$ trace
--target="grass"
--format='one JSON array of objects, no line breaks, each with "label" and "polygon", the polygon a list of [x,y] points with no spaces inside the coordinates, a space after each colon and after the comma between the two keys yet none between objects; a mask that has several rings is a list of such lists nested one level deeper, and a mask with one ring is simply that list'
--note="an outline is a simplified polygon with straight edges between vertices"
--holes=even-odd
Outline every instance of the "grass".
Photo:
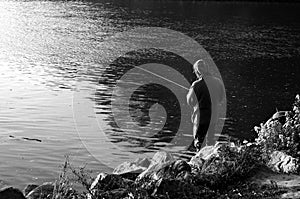
[{"label": "grass", "polygon": [[[57,182],[51,199],[86,199],[88,194],[93,199],[111,199],[121,198],[134,199],[171,199],[208,198],[229,199],[241,198],[245,199],[258,198],[277,198],[287,191],[285,188],[279,188],[275,182],[268,185],[258,185],[246,180],[254,174],[262,165],[266,165],[270,152],[277,150],[283,151],[299,160],[300,154],[300,147],[299,143],[300,137],[300,96],[297,95],[292,111],[288,113],[285,122],[281,123],[277,120],[272,121],[257,128],[258,138],[255,143],[230,143],[230,145],[222,145],[217,156],[213,156],[198,168],[192,168],[192,172],[189,177],[177,177],[187,175],[181,173],[176,176],[171,175],[157,181],[140,183],[123,179],[115,175],[109,175],[104,182],[98,186],[96,191],[91,191],[90,188],[93,180],[84,167],[75,170],[70,164],[67,157],[63,166],[62,171]],[[75,181],[79,182],[85,191],[78,193],[73,187],[71,175],[75,177]]]},{"label": "grass", "polygon": [[[149,198],[158,199],[178,198],[182,199],[197,198],[219,198],[223,199],[234,198],[276,198],[286,191],[280,188],[275,184],[271,184],[267,186],[261,186],[242,180],[251,173],[251,171],[257,167],[252,165],[252,160],[248,158],[255,152],[246,150],[239,151],[242,155],[239,157],[232,151],[230,151],[225,147],[219,160],[225,160],[232,157],[233,163],[231,164],[225,164],[225,161],[220,161],[217,163],[212,162],[204,166],[200,172],[189,182],[180,179],[172,178],[166,179],[163,181],[166,185],[157,184],[149,190],[134,183],[130,183],[126,189],[118,189],[110,190],[108,186],[104,191],[104,189],[93,192],[89,189],[92,183],[92,179],[87,171],[85,171],[84,167],[77,169],[72,168],[67,157],[62,169],[62,171],[57,182],[51,199],[86,199],[89,193],[91,199],[110,198],[145,199]],[[73,182],[79,182],[84,189],[85,190],[80,193],[73,189]],[[163,191],[154,193],[151,191],[157,188]],[[117,194],[118,190],[121,194]]]}]

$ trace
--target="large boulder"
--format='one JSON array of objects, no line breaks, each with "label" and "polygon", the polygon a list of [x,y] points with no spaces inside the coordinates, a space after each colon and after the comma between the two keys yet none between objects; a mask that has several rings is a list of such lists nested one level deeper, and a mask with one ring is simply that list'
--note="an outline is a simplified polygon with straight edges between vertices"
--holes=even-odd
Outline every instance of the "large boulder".
[{"label": "large boulder", "polygon": [[38,187],[40,185],[33,184],[29,184],[24,188],[23,192],[25,196],[29,194],[32,190]]},{"label": "large boulder", "polygon": [[157,180],[164,178],[175,178],[182,172],[191,172],[191,167],[183,160],[176,160],[178,161],[166,162],[168,163],[158,164],[154,165],[148,169],[143,173],[139,176],[137,181],[140,181],[144,179]]},{"label": "large boulder", "polygon": [[171,153],[164,151],[160,151],[156,153],[155,153],[152,159],[151,160],[151,164],[150,162],[149,168],[155,165],[159,164],[163,164],[169,162],[171,162],[175,160]]},{"label": "large boulder", "polygon": [[274,185],[282,190],[286,190],[287,193],[282,194],[280,198],[292,198],[299,199],[300,193],[299,195],[300,185],[300,177],[299,175],[291,174],[287,174],[275,172],[270,169],[270,168],[266,167],[262,167],[258,169],[254,176],[249,179],[250,182],[252,182],[261,186],[270,185]]},{"label": "large boulder", "polygon": [[190,166],[196,170],[200,170],[205,162],[213,157],[217,157],[219,153],[219,149],[221,145],[215,145],[213,146],[206,146],[201,149],[196,155],[192,157],[188,163]]},{"label": "large boulder", "polygon": [[219,152],[219,148],[221,147],[221,144],[218,145],[208,146],[203,147],[194,157],[198,157],[202,159],[207,160],[211,158],[213,156],[217,156]]},{"label": "large boulder", "polygon": [[[265,159],[270,158],[269,166],[275,171],[282,172],[293,172],[295,164],[294,162],[296,159],[300,160],[300,118],[300,98],[298,94],[294,102],[292,111],[277,111],[265,124],[261,123],[259,127],[254,128],[257,134],[256,143],[262,147],[262,151]],[[268,157],[270,153],[271,153],[271,157]]]},{"label": "large boulder", "polygon": [[175,161],[174,157],[169,153],[165,151],[160,151],[156,153],[155,153],[152,159],[151,160],[150,164],[146,170],[144,171],[139,175],[138,176],[136,180],[138,181],[143,178],[150,173],[154,173],[152,172],[158,170],[158,168],[165,166]]},{"label": "large boulder", "polygon": [[[90,193],[95,196],[97,197],[99,196],[103,197],[107,195],[112,195],[116,194],[115,196],[117,199],[117,196],[124,195],[123,191],[128,189],[131,184],[134,182],[126,179],[125,179],[118,175],[114,174],[99,173],[93,182],[90,188]],[[88,198],[92,198],[91,195],[88,195]]]},{"label": "large boulder", "polygon": [[167,162],[162,164],[158,164],[154,165],[145,171],[142,175],[137,178],[136,183],[138,186],[145,190],[151,195],[155,195],[173,191],[173,193],[180,191],[181,188],[190,182],[192,177],[191,174],[191,169],[189,165],[183,160],[176,160],[178,161]]},{"label": "large boulder", "polygon": [[213,190],[210,190],[202,186],[198,186],[189,182],[177,179],[165,178],[164,179],[160,179],[155,185],[155,189],[151,195],[154,196],[165,198],[179,199],[188,198],[216,198],[216,195]]},{"label": "large boulder", "polygon": [[6,187],[8,188],[4,188],[0,190],[0,199],[26,199],[22,192],[18,189],[11,187]]},{"label": "large boulder", "polygon": [[118,175],[114,174],[101,173],[97,175],[90,188],[90,190],[99,189],[104,191],[116,189],[123,188],[127,188],[128,184],[129,181],[124,179]]},{"label": "large boulder", "polygon": [[135,180],[135,179],[137,176],[148,168],[150,164],[150,161],[146,158],[139,158],[132,162],[124,162],[114,169],[113,174],[120,175],[124,178],[129,178],[127,179]]},{"label": "large boulder", "polygon": [[281,197],[283,199],[299,199],[300,197],[300,191],[290,191],[290,192],[282,194]]},{"label": "large boulder", "polygon": [[298,164],[298,160],[287,154],[281,151],[273,151],[270,156],[270,159],[267,165],[269,165],[267,166],[273,170],[273,171],[287,173],[296,173],[299,166]]},{"label": "large boulder", "polygon": [[170,153],[162,152],[158,152],[153,158],[152,165],[148,169],[138,176],[135,182],[137,186],[141,189],[147,191],[148,195],[153,197],[172,198],[176,199],[187,198],[201,198],[204,196],[212,196],[216,193],[211,192],[203,187],[193,184],[194,180],[194,177],[191,173],[191,167],[186,161],[182,160],[175,160]]},{"label": "large boulder", "polygon": [[300,177],[299,175],[291,174],[278,173],[273,171],[267,167],[263,166],[265,167],[258,168],[256,171],[255,175],[252,176],[249,180],[252,182],[254,182],[260,185],[262,185],[277,184],[275,185],[282,188],[286,188],[292,190],[296,190],[300,189]]},{"label": "large boulder", "polygon": [[55,183],[46,182],[30,191],[26,197],[28,199],[37,199],[52,198],[55,185],[53,184]]},{"label": "large boulder", "polygon": [[99,198],[112,199],[121,199],[128,198],[128,197],[130,193],[127,189],[123,188],[118,188],[120,189],[116,189],[112,190],[99,193],[98,194],[95,198]]}]

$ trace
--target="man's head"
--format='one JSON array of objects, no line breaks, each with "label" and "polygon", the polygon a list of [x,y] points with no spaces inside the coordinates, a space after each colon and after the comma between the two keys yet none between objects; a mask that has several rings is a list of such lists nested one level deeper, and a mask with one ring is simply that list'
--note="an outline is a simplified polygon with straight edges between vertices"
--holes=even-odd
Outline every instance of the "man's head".
[{"label": "man's head", "polygon": [[202,78],[201,77],[209,74],[208,65],[203,61],[205,60],[199,59],[201,60],[197,60],[193,66],[193,69],[195,74],[198,78]]}]

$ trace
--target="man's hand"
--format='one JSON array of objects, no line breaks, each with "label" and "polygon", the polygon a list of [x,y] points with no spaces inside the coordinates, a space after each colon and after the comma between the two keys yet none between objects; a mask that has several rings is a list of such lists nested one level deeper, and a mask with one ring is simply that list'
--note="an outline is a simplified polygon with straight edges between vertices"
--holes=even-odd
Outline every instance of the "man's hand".
[{"label": "man's hand", "polygon": [[191,88],[195,86],[194,85],[202,80],[203,79],[198,79],[192,83]]}]

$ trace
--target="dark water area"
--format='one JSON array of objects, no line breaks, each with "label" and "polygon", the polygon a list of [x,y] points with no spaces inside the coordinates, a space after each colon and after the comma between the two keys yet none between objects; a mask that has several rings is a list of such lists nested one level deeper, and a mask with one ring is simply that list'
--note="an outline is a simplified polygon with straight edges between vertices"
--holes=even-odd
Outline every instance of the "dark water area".
[{"label": "dark water area", "polygon": [[[130,26],[156,26],[168,28],[182,32],[198,41],[211,55],[221,73],[226,89],[228,108],[227,117],[231,119],[230,124],[225,125],[224,132],[242,139],[252,139],[256,136],[253,130],[253,126],[267,120],[276,110],[290,110],[294,97],[299,91],[300,76],[298,63],[299,59],[299,23],[298,4],[256,3],[229,2],[225,3],[215,2],[184,2],[164,1],[159,3],[152,1],[114,1],[111,5],[118,5],[120,10],[128,14],[121,18]],[[121,17],[117,15],[114,19]]]},{"label": "dark water area", "polygon": [[[253,127],[268,119],[277,110],[290,110],[295,95],[300,92],[300,21],[299,12],[300,4],[293,3],[207,2],[185,1],[123,0],[104,0],[100,1],[0,1],[0,150],[6,152],[0,155],[0,185],[16,185],[22,188],[29,182],[53,181],[59,173],[58,165],[63,162],[65,153],[71,155],[73,164],[83,164],[87,162],[92,170],[111,171],[110,162],[116,163],[132,159],[130,153],[141,154],[150,152],[167,145],[178,128],[179,119],[184,117],[181,101],[173,96],[169,83],[163,84],[139,85],[137,90],[132,93],[128,107],[120,107],[118,114],[123,117],[124,109],[129,107],[132,122],[128,123],[128,131],[120,130],[115,124],[111,108],[111,98],[116,81],[132,64],[145,63],[154,58],[135,52],[128,57],[121,57],[108,65],[103,58],[110,52],[104,51],[104,42],[117,33],[140,27],[161,27],[181,32],[197,41],[210,54],[218,69],[225,85],[227,101],[227,119],[223,132],[242,139],[254,139]],[[156,59],[167,65],[171,65],[183,74],[190,84],[194,79],[190,64],[183,60],[166,52],[158,52],[154,52]],[[146,129],[153,119],[153,128],[158,129],[160,133],[153,137],[135,130],[134,122]],[[185,127],[187,136],[183,138],[191,139],[191,125],[188,120]],[[39,143],[21,140],[22,137],[36,138],[43,142]],[[110,143],[123,149],[116,152],[110,152]],[[89,140],[91,147],[100,154],[91,153],[84,141]],[[187,92],[183,89],[179,93],[183,97]],[[155,142],[154,146],[148,146],[149,140]],[[182,150],[174,150],[180,155]],[[120,94],[127,93],[125,88]],[[159,126],[166,121],[165,126]]]},{"label": "dark water area", "polygon": [[[278,58],[274,59],[254,58],[236,62],[237,61],[228,62],[224,61],[217,62],[221,69],[220,68],[222,74],[226,74],[223,78],[225,85],[233,85],[227,90],[228,110],[228,115],[232,115],[236,120],[234,136],[235,135],[242,138],[255,138],[255,133],[252,126],[257,125],[258,127],[260,123],[268,120],[277,110],[291,110],[295,95],[299,92],[299,79],[300,75],[299,62],[300,61],[298,57],[293,57],[289,58]],[[230,66],[230,64],[234,72],[228,70]]]}]

